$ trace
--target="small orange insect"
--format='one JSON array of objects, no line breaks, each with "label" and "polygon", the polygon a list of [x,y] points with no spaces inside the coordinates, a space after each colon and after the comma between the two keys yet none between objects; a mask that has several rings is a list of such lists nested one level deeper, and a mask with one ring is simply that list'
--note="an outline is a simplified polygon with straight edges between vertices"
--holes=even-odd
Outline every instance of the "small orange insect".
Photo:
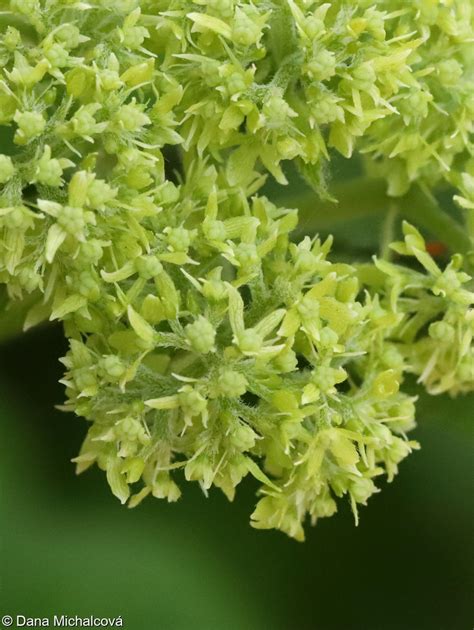
[{"label": "small orange insect", "polygon": [[429,254],[434,257],[438,257],[441,256],[447,252],[447,248],[446,247],[442,242],[438,241],[431,241],[427,243],[426,244],[426,249]]}]

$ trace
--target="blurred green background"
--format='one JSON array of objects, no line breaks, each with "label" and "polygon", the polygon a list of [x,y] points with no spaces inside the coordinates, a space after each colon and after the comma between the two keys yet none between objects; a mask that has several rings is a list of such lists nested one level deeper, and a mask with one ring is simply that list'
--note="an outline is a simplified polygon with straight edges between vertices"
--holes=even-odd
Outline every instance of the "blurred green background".
[{"label": "blurred green background", "polygon": [[52,405],[62,403],[61,368],[56,359],[66,351],[59,326],[36,330],[0,348],[1,504],[1,613],[46,616],[57,614],[112,616],[123,615],[124,627],[134,630],[305,630],[464,630],[472,627],[472,532],[473,516],[472,421],[474,398],[420,397],[416,435],[423,448],[402,464],[399,477],[362,509],[360,526],[356,529],[346,504],[334,518],[320,521],[301,545],[276,532],[257,532],[247,525],[256,487],[251,481],[242,484],[235,503],[230,503],[216,490],[206,499],[197,487],[186,482],[182,501],[171,505],[151,498],[134,510],[124,509],[110,493],[102,472],[93,469],[76,478],[70,459],[76,455],[86,427],[83,420],[54,410]]}]

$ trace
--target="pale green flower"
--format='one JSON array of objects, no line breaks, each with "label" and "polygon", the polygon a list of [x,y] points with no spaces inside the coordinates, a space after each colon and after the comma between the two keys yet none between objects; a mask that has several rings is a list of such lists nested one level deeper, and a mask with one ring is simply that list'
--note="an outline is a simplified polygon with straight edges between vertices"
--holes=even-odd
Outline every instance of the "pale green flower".
[{"label": "pale green flower", "polygon": [[277,528],[301,541],[307,517],[312,523],[337,511],[337,497],[347,496],[354,512],[375,492],[378,475],[393,479],[399,464],[417,445],[405,436],[414,427],[414,400],[403,391],[404,374],[414,372],[430,393],[473,391],[474,322],[468,246],[443,267],[431,254],[420,231],[405,223],[403,241],[392,244],[392,251],[411,260],[406,267],[382,257],[373,264],[347,264],[330,259],[331,239],[293,238],[298,212],[276,205],[259,192],[268,176],[286,185],[286,162],[291,160],[319,196],[327,198],[325,175],[331,154],[363,154],[366,171],[384,177],[390,196],[404,196],[414,181],[426,187],[454,186],[456,203],[466,215],[466,238],[474,237],[473,80],[471,72],[474,10],[466,0],[444,2],[387,0],[321,3],[311,0],[170,0],[100,0],[90,3],[55,0],[6,0],[3,10],[17,18],[0,33],[0,124],[7,127],[14,146],[0,155],[0,278],[12,303],[31,294],[25,329],[47,318],[62,321],[69,344],[65,365],[66,407],[91,423],[76,463],[80,472],[96,462],[120,502],[135,506],[148,495],[173,501],[180,497],[174,470],[183,468],[186,481],[197,481],[205,492],[215,485],[232,499],[241,480],[249,473],[260,482],[262,495],[251,518],[255,528]]}]

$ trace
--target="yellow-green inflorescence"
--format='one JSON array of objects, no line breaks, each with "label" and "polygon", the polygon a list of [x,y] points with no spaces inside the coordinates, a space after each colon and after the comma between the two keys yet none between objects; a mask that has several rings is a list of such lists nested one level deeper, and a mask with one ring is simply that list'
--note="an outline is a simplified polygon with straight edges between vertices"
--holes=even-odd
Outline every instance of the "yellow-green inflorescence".
[{"label": "yellow-green inflorescence", "polygon": [[405,372],[415,373],[430,393],[455,393],[473,390],[473,296],[459,253],[443,270],[428,252],[420,232],[406,223],[404,242],[392,244],[398,255],[410,257],[408,267],[383,259],[357,266],[330,260],[331,239],[290,239],[299,219],[295,210],[278,207],[259,192],[268,174],[285,185],[282,163],[291,159],[322,196],[330,148],[348,157],[357,150],[366,156],[367,168],[387,178],[389,194],[403,195],[413,181],[456,186],[456,201],[466,214],[474,210],[473,116],[473,7],[467,0],[381,0],[323,3],[310,0],[0,0],[0,126],[10,134],[13,149],[0,154],[0,276],[12,303],[31,294],[33,304],[26,316],[26,329],[47,318],[62,321],[70,344],[65,364],[66,408],[88,419],[91,426],[76,462],[79,472],[96,462],[105,472],[113,493],[132,507],[148,495],[175,501],[179,496],[179,468],[206,491],[214,484],[232,500],[237,484],[249,473],[261,482],[261,497],[251,518],[255,528],[276,528],[302,540],[304,521],[334,514],[337,496],[347,495],[355,512],[375,492],[378,475],[395,476],[399,462],[417,445],[405,436],[414,425],[414,398],[400,391]]}]

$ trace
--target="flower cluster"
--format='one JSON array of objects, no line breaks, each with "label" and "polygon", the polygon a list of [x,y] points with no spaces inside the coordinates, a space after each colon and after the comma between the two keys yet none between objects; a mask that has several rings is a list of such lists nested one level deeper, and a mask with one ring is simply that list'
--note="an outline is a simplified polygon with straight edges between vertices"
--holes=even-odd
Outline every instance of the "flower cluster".
[{"label": "flower cluster", "polygon": [[426,273],[394,265],[386,261],[377,261],[377,267],[390,278],[387,297],[402,316],[401,323],[392,334],[408,363],[408,370],[417,374],[429,393],[436,394],[447,392],[454,394],[472,391],[474,378],[474,348],[472,342],[474,334],[474,293],[466,288],[471,278],[468,274],[462,271],[462,257],[455,255],[443,272],[426,250],[426,245],[420,233],[412,225],[404,224],[405,241],[391,244],[392,249],[400,254],[415,257]]},{"label": "flower cluster", "polygon": [[46,319],[62,321],[70,344],[65,364],[66,408],[90,420],[89,431],[76,462],[79,472],[95,462],[105,471],[113,494],[133,507],[149,494],[172,501],[180,497],[179,471],[206,491],[214,484],[232,500],[237,484],[249,473],[261,482],[261,497],[251,518],[255,528],[277,528],[302,540],[304,521],[334,514],[337,496],[347,495],[355,512],[377,490],[374,479],[383,473],[392,478],[400,461],[417,445],[405,436],[414,425],[414,399],[400,390],[405,372],[415,372],[431,393],[473,390],[473,297],[461,255],[455,255],[443,271],[428,253],[419,231],[406,224],[404,242],[392,244],[396,253],[413,257],[414,265],[402,266],[385,260],[355,265],[329,260],[331,241],[308,236],[294,243],[290,236],[298,221],[297,210],[279,207],[259,192],[268,174],[284,185],[283,161],[292,160],[321,197],[326,194],[324,176],[331,148],[348,157],[357,149],[374,158],[368,167],[387,176],[390,195],[402,195],[413,180],[456,185],[459,206],[471,213],[474,177],[472,152],[473,82],[466,69],[472,59],[473,13],[468,2],[395,1],[322,3],[309,0],[170,0],[6,0],[7,26],[0,22],[0,124],[11,130],[11,146],[0,155],[0,282],[6,285],[11,302],[32,296],[25,329]]}]

